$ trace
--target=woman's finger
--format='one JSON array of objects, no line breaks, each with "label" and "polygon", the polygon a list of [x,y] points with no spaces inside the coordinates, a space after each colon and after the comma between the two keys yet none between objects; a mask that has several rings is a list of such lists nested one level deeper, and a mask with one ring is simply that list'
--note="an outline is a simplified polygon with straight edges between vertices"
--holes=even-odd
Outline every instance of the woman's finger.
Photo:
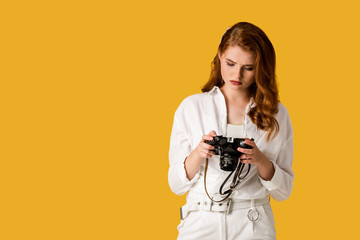
[{"label": "woman's finger", "polygon": [[214,154],[214,153],[210,151],[205,150],[200,152],[204,155],[208,155],[207,156],[211,157],[216,154]]},{"label": "woman's finger", "polygon": [[216,136],[217,136],[216,132],[213,130],[207,135]]},{"label": "woman's finger", "polygon": [[208,154],[206,154],[202,152],[200,152],[200,155],[204,158],[211,158],[212,156]]},{"label": "woman's finger", "polygon": [[215,147],[204,142],[200,142],[200,144],[199,144],[201,148],[207,149],[210,150],[214,150],[215,148]]},{"label": "woman's finger", "polygon": [[241,147],[237,148],[238,151],[246,154],[250,154],[250,155],[254,154],[254,150],[252,149],[239,148]]},{"label": "woman's finger", "polygon": [[203,135],[202,138],[202,140],[209,140],[209,141],[213,140],[213,137],[208,135]]},{"label": "woman's finger", "polygon": [[212,155],[210,151],[205,151],[207,150],[203,151],[205,150],[201,151],[201,155],[206,158],[211,158],[213,154]]},{"label": "woman's finger", "polygon": [[241,163],[250,164],[253,162],[250,160],[241,160],[240,159]]},{"label": "woman's finger", "polygon": [[240,158],[241,160],[245,160],[252,159],[252,156],[251,155],[243,154]]},{"label": "woman's finger", "polygon": [[245,138],[247,139],[243,142],[246,144],[253,147],[253,148],[257,147],[254,141],[249,140],[251,139]]}]

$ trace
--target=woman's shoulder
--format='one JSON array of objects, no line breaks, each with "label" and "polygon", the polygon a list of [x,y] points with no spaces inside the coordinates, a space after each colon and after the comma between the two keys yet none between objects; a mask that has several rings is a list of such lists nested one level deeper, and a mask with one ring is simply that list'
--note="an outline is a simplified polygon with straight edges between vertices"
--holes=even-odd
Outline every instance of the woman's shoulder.
[{"label": "woman's shoulder", "polygon": [[176,116],[183,118],[193,118],[204,113],[207,103],[206,99],[208,99],[208,94],[206,93],[196,93],[198,94],[193,94],[186,97],[182,100],[175,113],[175,117]]},{"label": "woman's shoulder", "polygon": [[275,116],[278,123],[280,127],[280,132],[283,134],[288,135],[287,138],[290,135],[292,135],[292,126],[288,109],[283,104],[279,102],[278,105],[278,111]]},{"label": "woman's shoulder", "polygon": [[190,95],[184,98],[180,104],[179,108],[181,108],[188,107],[186,108],[193,107],[198,107],[205,102],[208,96],[209,95],[205,92],[206,93],[199,93]]},{"label": "woman's shoulder", "polygon": [[207,98],[208,94],[208,92],[201,92],[203,93],[198,93],[190,95],[185,98],[184,97],[184,101],[187,101],[193,103],[199,103],[197,102],[202,101]]},{"label": "woman's shoulder", "polygon": [[218,95],[219,95],[220,89],[219,91],[219,87],[215,86],[214,85],[213,89],[207,92],[198,93],[190,95],[183,99],[183,100],[180,105],[181,106],[192,106],[203,107],[204,103],[206,105],[209,101],[211,99]]},{"label": "woman's shoulder", "polygon": [[289,113],[286,107],[280,102],[278,104],[278,110],[277,115],[280,117],[284,117],[289,115]]}]

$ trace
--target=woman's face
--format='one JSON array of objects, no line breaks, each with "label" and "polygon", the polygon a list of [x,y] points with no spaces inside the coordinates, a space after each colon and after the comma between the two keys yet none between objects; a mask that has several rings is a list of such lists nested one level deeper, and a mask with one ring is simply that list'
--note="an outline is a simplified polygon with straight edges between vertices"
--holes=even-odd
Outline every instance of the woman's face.
[{"label": "woman's face", "polygon": [[238,46],[230,46],[221,57],[219,53],[219,57],[221,66],[221,74],[224,81],[224,87],[229,88],[236,90],[246,90],[255,80],[255,55],[250,51],[244,49]]}]

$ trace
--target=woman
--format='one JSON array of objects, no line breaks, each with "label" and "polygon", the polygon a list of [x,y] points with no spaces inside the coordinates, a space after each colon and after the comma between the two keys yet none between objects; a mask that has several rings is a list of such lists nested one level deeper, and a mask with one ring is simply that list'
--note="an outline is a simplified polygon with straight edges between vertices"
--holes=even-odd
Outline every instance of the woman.
[{"label": "woman", "polygon": [[[181,209],[182,219],[178,227],[179,233],[178,239],[276,239],[272,210],[269,202],[270,196],[279,202],[288,198],[292,190],[294,175],[292,170],[293,152],[293,133],[289,115],[285,107],[279,102],[277,85],[275,77],[275,54],[273,46],[264,32],[255,25],[245,22],[239,22],[227,30],[221,40],[217,54],[212,63],[212,69],[209,80],[202,89],[202,93],[193,95],[184,99],[176,111],[171,136],[169,156],[170,164],[168,178],[170,187],[174,193],[181,195],[187,193],[187,202]],[[240,174],[228,177],[231,172],[222,170],[219,165],[222,161],[214,143],[209,142],[219,135],[226,137],[229,143],[235,138],[246,139],[244,146],[237,145],[236,149],[240,157],[232,162],[237,169],[243,168]]]}]

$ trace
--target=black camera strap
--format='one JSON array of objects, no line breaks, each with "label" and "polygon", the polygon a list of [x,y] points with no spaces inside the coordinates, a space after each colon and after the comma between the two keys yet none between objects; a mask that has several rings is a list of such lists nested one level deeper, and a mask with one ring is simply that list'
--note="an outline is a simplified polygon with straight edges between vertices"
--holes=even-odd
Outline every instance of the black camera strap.
[{"label": "black camera strap", "polygon": [[[214,200],[213,197],[212,199],[208,193],[206,185],[206,180],[208,164],[208,158],[206,158],[205,168],[204,179],[204,185],[205,191],[207,195],[212,202],[222,202],[226,200],[231,195],[232,191],[232,189],[230,189],[226,196],[223,199],[219,200]],[[227,182],[227,180],[231,175],[234,171],[233,170],[227,178],[226,180]]]},{"label": "black camera strap", "polygon": [[[248,168],[248,170],[244,177],[240,177],[240,176],[244,168],[245,164],[241,163],[239,159],[236,169],[230,172],[230,173],[224,181],[221,186],[219,190],[219,193],[222,195],[226,195],[223,199],[219,200],[215,200],[209,196],[206,185],[206,180],[208,164],[208,158],[206,158],[205,168],[204,179],[204,185],[205,191],[210,200],[214,202],[222,202],[229,198],[232,193],[234,188],[238,185],[240,181],[246,177],[250,171],[251,166],[249,163]],[[223,193],[223,187],[224,187],[226,183],[234,172],[235,172],[232,182],[229,189]]]}]

